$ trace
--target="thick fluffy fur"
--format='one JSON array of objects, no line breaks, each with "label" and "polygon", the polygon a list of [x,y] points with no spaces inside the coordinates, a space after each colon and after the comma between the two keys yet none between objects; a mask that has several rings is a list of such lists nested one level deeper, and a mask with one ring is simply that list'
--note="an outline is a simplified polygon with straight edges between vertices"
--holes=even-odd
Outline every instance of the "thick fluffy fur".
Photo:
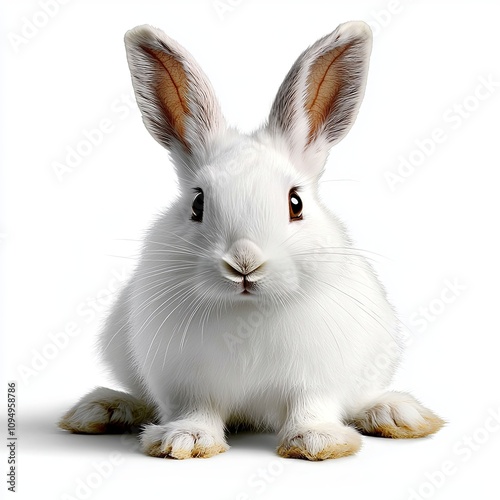
[{"label": "thick fluffy fur", "polygon": [[[398,321],[367,259],[351,244],[343,226],[318,197],[317,186],[331,145],[342,139],[352,125],[363,96],[372,36],[365,23],[346,23],[302,53],[280,88],[267,125],[248,137],[227,128],[209,83],[189,53],[157,29],[142,26],[126,34],[126,46],[136,95],[146,126],[155,138],[170,150],[183,187],[179,198],[148,232],[138,267],[116,303],[103,332],[101,344],[104,359],[128,394],[101,388],[85,397],[61,419],[61,427],[76,432],[99,432],[144,424],[141,440],[144,451],[152,456],[182,458],[211,456],[226,450],[225,426],[241,423],[277,431],[280,438],[279,455],[314,460],[335,458],[355,453],[362,443],[358,432],[389,437],[419,437],[437,431],[443,422],[408,394],[385,392],[401,354]],[[288,193],[295,187],[303,203],[303,220],[290,220]],[[195,187],[204,191],[204,213],[202,223],[190,220]],[[249,293],[243,293],[246,279]]]}]

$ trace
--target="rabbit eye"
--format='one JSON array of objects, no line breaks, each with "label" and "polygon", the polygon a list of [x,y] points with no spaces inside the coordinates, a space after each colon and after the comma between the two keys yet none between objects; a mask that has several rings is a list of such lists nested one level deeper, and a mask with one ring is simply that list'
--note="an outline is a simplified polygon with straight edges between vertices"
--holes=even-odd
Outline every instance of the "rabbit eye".
[{"label": "rabbit eye", "polygon": [[203,216],[204,200],[204,196],[203,191],[199,188],[195,188],[196,194],[193,200],[191,214],[191,220],[199,222],[202,222]]},{"label": "rabbit eye", "polygon": [[302,220],[302,216],[303,204],[301,199],[296,190],[292,189],[289,193],[289,205],[290,221]]}]

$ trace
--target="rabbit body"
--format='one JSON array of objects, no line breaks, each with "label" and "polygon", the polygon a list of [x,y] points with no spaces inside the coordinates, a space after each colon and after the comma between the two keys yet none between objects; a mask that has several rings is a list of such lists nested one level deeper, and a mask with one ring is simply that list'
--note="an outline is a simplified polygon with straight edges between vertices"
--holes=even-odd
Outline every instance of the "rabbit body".
[{"label": "rabbit body", "polygon": [[[318,203],[314,217],[317,229],[296,231],[292,236],[281,228],[263,227],[259,240],[266,241],[265,253],[271,290],[261,298],[237,297],[232,301],[217,299],[224,288],[217,289],[217,247],[195,250],[201,242],[195,226],[191,235],[185,228],[186,203],[182,199],[155,223],[146,240],[142,261],[117,304],[103,335],[103,351],[107,361],[117,374],[127,373],[126,387],[133,389],[134,380],[140,380],[170,419],[171,403],[176,409],[187,395],[210,399],[226,419],[232,416],[279,429],[287,403],[295,393],[331,399],[341,410],[351,413],[370,397],[388,384],[399,356],[397,320],[367,260],[350,248],[342,226],[313,196],[302,192],[302,198],[309,207]],[[215,183],[230,207],[239,201],[227,199],[232,187],[235,199],[242,190],[252,197],[251,183],[264,183],[257,168],[240,179],[242,188]],[[204,267],[208,258],[205,253],[213,254],[213,277]],[[250,232],[249,223],[242,221],[242,233]],[[182,270],[171,271],[174,262],[181,262]],[[159,256],[165,261],[164,270],[158,268]],[[277,169],[276,176],[280,182],[284,171]],[[272,196],[274,183],[265,182]],[[126,323],[120,334],[115,335],[125,318]],[[197,283],[192,279],[199,275],[206,276]],[[228,211],[226,215],[229,220],[237,211]],[[254,239],[259,227],[251,231]],[[381,371],[373,361],[379,360]],[[297,263],[292,253],[299,254]],[[327,249],[319,245],[328,242]]]},{"label": "rabbit body", "polygon": [[402,345],[398,321],[382,287],[363,252],[353,247],[344,227],[318,195],[318,184],[330,147],[345,135],[353,122],[363,95],[372,36],[364,23],[346,23],[305,51],[293,66],[278,93],[267,124],[249,136],[226,126],[209,82],[187,51],[157,29],[142,26],[127,33],[126,42],[134,86],[146,127],[159,142],[169,150],[180,181],[180,196],[147,233],[139,265],[114,306],[101,337],[101,353],[125,392],[101,388],[84,397],[62,419],[60,426],[75,432],[105,432],[116,427],[144,426],[141,438],[144,451],[153,456],[181,458],[211,456],[226,450],[225,427],[243,424],[279,432],[279,455],[319,460],[352,454],[360,448],[360,432],[390,437],[420,437],[436,431],[443,422],[407,393],[386,392],[400,357]]}]

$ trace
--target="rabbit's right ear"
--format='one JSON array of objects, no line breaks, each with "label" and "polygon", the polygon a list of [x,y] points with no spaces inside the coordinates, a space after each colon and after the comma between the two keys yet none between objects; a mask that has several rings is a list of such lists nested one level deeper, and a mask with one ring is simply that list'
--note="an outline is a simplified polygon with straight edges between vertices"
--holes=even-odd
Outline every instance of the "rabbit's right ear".
[{"label": "rabbit's right ear", "polygon": [[212,140],[225,129],[225,122],[210,82],[194,59],[186,50],[160,30],[144,24],[128,31],[125,36],[127,55],[137,102],[141,111],[146,128],[157,141],[169,150],[182,166],[190,170],[208,154]]},{"label": "rabbit's right ear", "polygon": [[278,141],[284,139],[286,148],[295,164],[307,172],[316,175],[322,172],[330,147],[341,140],[352,126],[363,98],[366,81],[372,41],[371,29],[363,22],[350,22],[342,24],[332,33],[319,40],[304,52],[295,63],[282,84],[272,107],[268,124],[268,131]]}]

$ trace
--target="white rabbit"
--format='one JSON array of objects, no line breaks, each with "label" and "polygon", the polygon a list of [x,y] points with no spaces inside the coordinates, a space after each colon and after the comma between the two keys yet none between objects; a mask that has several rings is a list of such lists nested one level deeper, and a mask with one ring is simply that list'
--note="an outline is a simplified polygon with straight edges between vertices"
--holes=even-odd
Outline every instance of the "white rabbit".
[{"label": "white rabbit", "polygon": [[361,447],[361,433],[396,438],[422,437],[437,431],[444,422],[410,395],[386,390],[399,360],[402,343],[397,319],[367,259],[352,246],[343,226],[330,211],[331,205],[318,197],[318,181],[323,172],[330,147],[341,140],[353,124],[364,93],[372,38],[370,28],[362,21],[343,24],[306,50],[296,61],[278,91],[267,124],[251,135],[244,135],[226,125],[210,83],[190,54],[161,31],[146,25],[127,32],[125,40],[133,85],[145,125],[154,138],[169,150],[180,181],[180,198],[154,223],[145,240],[140,263],[115,304],[102,335],[101,347],[105,360],[126,393],[100,387],[83,398],[59,422],[60,427],[78,433],[100,433],[142,426],[141,441],[145,453],[163,458],[209,457],[228,449],[224,431],[238,424],[278,431],[280,456],[320,460],[353,454]]}]

